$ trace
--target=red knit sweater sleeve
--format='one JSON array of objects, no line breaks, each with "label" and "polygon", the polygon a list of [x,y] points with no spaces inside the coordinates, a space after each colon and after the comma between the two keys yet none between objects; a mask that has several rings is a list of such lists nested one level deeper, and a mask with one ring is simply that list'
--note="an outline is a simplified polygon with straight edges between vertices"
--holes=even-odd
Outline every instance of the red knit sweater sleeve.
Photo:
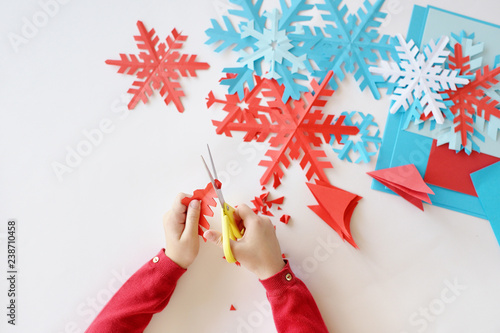
[{"label": "red knit sweater sleeve", "polygon": [[311,332],[318,333],[329,332],[325,324],[318,308],[311,294],[303,282],[294,275],[287,263],[281,271],[268,279],[260,280],[266,290],[267,297],[271,305],[275,324],[278,332],[295,333],[304,333]]},{"label": "red knit sweater sleeve", "polygon": [[166,256],[163,248],[158,254],[139,269],[135,274],[131,276],[106,305],[92,323],[85,333],[120,332],[126,332],[130,333],[139,332],[143,332],[154,314],[161,311],[166,307],[175,288],[177,282],[180,277],[186,270],[179,266]]}]

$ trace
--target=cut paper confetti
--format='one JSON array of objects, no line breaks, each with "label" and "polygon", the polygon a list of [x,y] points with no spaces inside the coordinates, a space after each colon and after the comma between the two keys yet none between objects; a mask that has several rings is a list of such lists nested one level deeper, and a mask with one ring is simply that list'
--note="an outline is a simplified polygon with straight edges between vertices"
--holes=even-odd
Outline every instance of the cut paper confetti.
[{"label": "cut paper confetti", "polygon": [[273,176],[273,188],[276,189],[277,189],[277,188],[281,183],[281,181],[277,173],[274,173]]},{"label": "cut paper confetti", "polygon": [[[359,131],[357,127],[343,124],[345,116],[341,116],[334,122],[334,115],[324,115],[322,109],[326,104],[326,98],[332,95],[334,91],[327,88],[328,82],[334,73],[330,72],[320,85],[313,79],[311,83],[312,92],[307,92],[300,100],[289,100],[284,104],[282,99],[285,88],[273,79],[263,79],[256,77],[256,86],[251,90],[245,89],[245,95],[242,101],[235,94],[226,96],[225,100],[216,98],[212,92],[209,93],[207,104],[209,108],[216,102],[224,105],[223,110],[229,113],[222,121],[213,120],[217,133],[232,137],[232,131],[246,132],[243,141],[269,142],[270,148],[265,154],[269,159],[262,160],[259,165],[264,166],[266,170],[260,180],[262,185],[266,185],[275,173],[280,180],[283,176],[285,171],[293,160],[299,160],[301,168],[305,171],[307,180],[311,180],[315,175],[319,180],[328,181],[324,169],[332,167],[321,145],[329,142],[332,135],[340,142],[342,135],[356,135]],[[246,107],[242,109],[241,102],[245,102]],[[262,100],[266,101],[265,105]]]},{"label": "cut paper confetti", "polygon": [[366,173],[403,198],[423,211],[423,206],[422,201],[432,204],[428,194],[435,194],[426,184],[414,164],[410,164],[401,166],[378,170]]},{"label": "cut paper confetti", "polygon": [[[207,230],[211,227],[205,216],[214,216],[214,213],[210,207],[216,207],[217,203],[216,203],[215,199],[217,195],[215,191],[211,182],[203,189],[198,189],[194,191],[192,197],[186,197],[181,200],[181,203],[187,207],[192,200],[200,200],[200,216],[198,229],[198,233],[206,242],[206,240],[203,236],[204,231],[202,228]],[[216,179],[217,184],[215,185],[219,186],[220,182]]]},{"label": "cut paper confetti", "polygon": [[269,199],[270,192],[266,192],[256,197],[251,201],[254,206],[253,211],[257,214],[259,213],[268,216],[274,216],[270,210],[273,206],[273,205],[277,206],[278,210],[282,207],[278,206],[284,203],[284,197],[280,197],[276,199],[272,200]]},{"label": "cut paper confetti", "polygon": [[500,161],[494,164],[475,172],[470,175],[482,206],[485,212],[497,239],[500,245],[500,207],[499,203],[500,191]]},{"label": "cut paper confetti", "polygon": [[159,41],[154,29],[148,31],[142,22],[138,20],[137,25],[139,31],[139,35],[134,37],[137,43],[137,47],[141,51],[138,56],[131,54],[120,54],[120,60],[106,60],[106,64],[119,66],[118,73],[132,75],[136,75],[137,80],[133,82],[132,87],[127,92],[134,95],[127,107],[133,110],[139,101],[146,103],[154,90],[158,90],[167,106],[172,101],[179,112],[183,112],[184,108],[181,102],[181,97],[185,96],[179,81],[179,73],[181,77],[197,76],[196,71],[210,68],[207,63],[196,61],[196,55],[179,54],[179,50],[188,37],[181,34],[175,29],[172,30],[172,35],[166,38],[166,44]]},{"label": "cut paper confetti", "polygon": [[254,88],[254,75],[264,78],[275,79],[281,84],[285,83],[285,89],[281,99],[285,102],[290,98],[299,99],[301,92],[306,92],[308,88],[296,82],[297,79],[306,81],[307,77],[297,71],[305,68],[306,53],[299,54],[295,48],[298,42],[292,42],[289,38],[290,32],[295,30],[294,24],[298,22],[309,21],[312,17],[300,14],[310,9],[314,6],[307,4],[305,0],[291,0],[289,7],[284,0],[280,1],[281,11],[277,9],[262,12],[262,6],[263,0],[257,0],[254,5],[253,0],[230,0],[230,2],[242,9],[231,9],[228,13],[242,19],[236,30],[228,16],[223,16],[224,28],[215,19],[211,19],[212,27],[204,31],[209,38],[205,44],[217,44],[216,53],[230,48],[241,55],[238,61],[242,67],[232,68],[224,68],[224,72],[230,74],[221,84],[229,86],[228,94],[237,94],[243,100],[245,87]]},{"label": "cut paper confetti", "polygon": [[336,231],[339,236],[353,246],[353,247],[358,248],[352,236],[350,226],[352,215],[357,204],[362,197],[336,187],[325,182],[318,181],[317,184],[306,183],[319,205],[315,205],[307,206],[314,212],[325,222]]},{"label": "cut paper confetti", "polygon": [[236,311],[236,307],[235,309],[234,305],[231,304],[230,309],[230,311]]},{"label": "cut paper confetti", "polygon": [[[459,70],[461,75],[473,76],[469,83],[455,90],[448,90],[443,93],[452,104],[449,108],[454,117],[449,121],[446,127],[441,128],[437,144],[449,143],[449,148],[458,151],[464,149],[468,155],[473,150],[480,152],[480,148],[476,140],[484,141],[484,136],[489,134],[493,140],[497,140],[497,131],[488,131],[490,120],[500,119],[500,113],[499,106],[500,98],[496,100],[492,97],[499,97],[494,91],[500,87],[495,87],[499,82],[498,77],[500,73],[500,64],[496,64],[492,70],[488,65],[482,67],[482,55],[484,47],[483,43],[473,44],[474,34],[468,36],[463,30],[459,35],[452,34],[451,47],[454,53],[449,59],[449,69]],[[480,122],[480,126],[473,126]]]},{"label": "cut paper confetti", "polygon": [[288,224],[289,220],[290,220],[290,216],[286,214],[282,215],[280,218],[280,222],[285,223],[283,224]]},{"label": "cut paper confetti", "polygon": [[377,87],[384,81],[378,76],[373,74],[368,70],[380,59],[387,61],[391,59],[398,60],[398,56],[390,36],[381,34],[377,31],[387,14],[381,11],[384,0],[377,0],[372,4],[366,0],[356,14],[348,14],[348,9],[342,0],[325,0],[315,5],[323,14],[321,15],[325,23],[324,29],[317,27],[299,26],[294,34],[291,34],[291,39],[300,46],[296,47],[298,54],[306,53],[319,69],[314,69],[311,63],[306,63],[308,70],[320,79],[324,78],[329,71],[333,70],[335,77],[330,83],[332,89],[337,89],[337,82],[341,82],[345,77],[345,73],[352,73],[362,91],[368,87],[375,99],[381,98]]},{"label": "cut paper confetti", "polygon": [[[338,154],[339,159],[353,163],[350,154],[354,155],[357,154],[358,156],[354,163],[369,163],[372,156],[376,155],[382,141],[380,137],[380,132],[377,125],[373,120],[373,116],[370,114],[365,115],[364,113],[354,111],[352,112],[344,112],[340,115],[345,117],[344,123],[349,126],[353,126],[357,127],[359,131],[357,135],[342,135],[340,143],[342,144],[340,148],[336,148],[332,149]],[[334,136],[332,136],[330,143],[333,147],[338,146]],[[356,122],[352,119],[357,117],[359,118]]]},{"label": "cut paper confetti", "polygon": [[459,74],[459,70],[444,69],[444,64],[450,52],[446,50],[449,38],[443,35],[436,43],[432,40],[424,48],[423,52],[419,52],[418,48],[412,40],[406,42],[402,36],[398,35],[399,44],[396,48],[400,59],[400,63],[383,61],[379,67],[370,67],[370,72],[382,75],[387,82],[386,88],[391,95],[392,104],[390,108],[390,113],[395,113],[401,110],[405,112],[411,109],[411,113],[407,117],[413,117],[416,121],[420,121],[420,112],[427,116],[432,115],[438,124],[442,124],[444,120],[444,112],[448,117],[453,118],[443,99],[443,95],[438,92],[445,90],[456,90],[459,86],[467,84],[469,80]]},{"label": "cut paper confetti", "polygon": [[[241,263],[237,261],[235,261],[234,264],[239,267],[241,267]],[[227,261],[225,256],[223,256],[222,259],[225,259],[223,260]]]}]

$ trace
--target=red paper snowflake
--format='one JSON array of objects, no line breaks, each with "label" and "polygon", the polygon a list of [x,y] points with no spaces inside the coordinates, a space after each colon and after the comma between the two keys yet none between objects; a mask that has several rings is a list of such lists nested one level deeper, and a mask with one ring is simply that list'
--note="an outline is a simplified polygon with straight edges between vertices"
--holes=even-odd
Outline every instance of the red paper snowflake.
[{"label": "red paper snowflake", "polygon": [[207,105],[209,107],[216,103],[224,104],[223,110],[229,113],[222,121],[213,120],[213,124],[217,127],[216,133],[231,136],[233,131],[245,132],[244,141],[255,140],[259,142],[264,142],[269,139],[270,148],[265,155],[271,159],[263,160],[258,164],[267,168],[260,181],[262,185],[267,184],[275,172],[280,180],[284,176],[284,171],[293,160],[300,160],[300,165],[306,172],[306,177],[309,181],[315,174],[321,181],[328,181],[323,169],[332,167],[331,163],[325,159],[327,154],[321,148],[321,144],[329,142],[332,134],[340,142],[342,135],[354,135],[358,133],[357,127],[343,125],[344,117],[340,116],[334,124],[334,115],[324,115],[321,109],[327,104],[325,98],[330,96],[335,92],[327,88],[327,84],[334,73],[330,71],[320,85],[314,79],[311,83],[312,92],[308,92],[299,100],[288,100],[285,104],[282,100],[285,87],[273,79],[263,79],[255,76],[256,86],[251,90],[245,89],[244,99],[240,101],[237,94],[227,95],[225,100],[215,98],[213,92],[209,93]]},{"label": "red paper snowflake", "polygon": [[[183,198],[181,201],[182,205],[188,206],[192,200],[200,200],[200,214],[198,230],[198,234],[206,241],[207,240],[203,237],[204,229],[209,229],[210,225],[205,216],[214,216],[214,212],[212,211],[211,207],[216,207],[217,203],[216,203],[215,199],[217,195],[211,182],[203,189],[198,189],[194,191],[192,196]],[[216,180],[218,182],[217,186],[221,183]]]},{"label": "red paper snowflake", "polygon": [[166,38],[166,43],[159,43],[159,39],[155,34],[154,28],[148,31],[142,22],[138,20],[137,24],[140,34],[134,37],[137,43],[137,46],[141,51],[138,56],[132,54],[128,55],[124,54],[120,54],[120,60],[106,60],[106,64],[115,65],[119,66],[118,73],[120,73],[137,76],[137,80],[132,83],[133,87],[128,90],[133,96],[128,106],[129,109],[133,109],[141,99],[145,104],[155,90],[159,90],[161,96],[164,97],[165,105],[173,102],[179,112],[183,112],[184,108],[181,102],[181,97],[185,95],[179,82],[179,74],[183,77],[196,76],[196,70],[209,69],[209,64],[196,61],[196,55],[180,54],[177,50],[181,48],[188,37],[180,34],[176,29],[172,29],[172,35]]},{"label": "red paper snowflake", "polygon": [[454,115],[453,122],[455,124],[454,133],[460,133],[460,140],[459,144],[463,147],[467,147],[474,133],[473,125],[474,121],[473,116],[477,115],[489,122],[491,115],[500,118],[500,111],[497,107],[499,102],[491,98],[484,92],[500,81],[496,78],[500,73],[500,66],[492,69],[487,65],[472,72],[470,62],[473,59],[468,55],[464,55],[462,44],[457,42],[454,46],[454,55],[449,57],[449,66],[452,70],[456,69],[460,70],[460,75],[466,75],[475,74],[474,79],[467,84],[454,90],[448,90],[444,92],[453,103],[449,108]]}]

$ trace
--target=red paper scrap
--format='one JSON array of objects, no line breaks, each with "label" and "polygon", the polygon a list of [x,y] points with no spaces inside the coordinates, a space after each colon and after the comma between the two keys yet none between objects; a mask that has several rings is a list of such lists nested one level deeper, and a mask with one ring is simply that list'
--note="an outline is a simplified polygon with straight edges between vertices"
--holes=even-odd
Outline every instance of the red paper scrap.
[{"label": "red paper scrap", "polygon": [[470,155],[467,155],[464,150],[457,153],[449,148],[445,145],[437,146],[437,141],[434,139],[429,156],[426,171],[424,177],[425,182],[430,184],[477,197],[476,192],[469,174],[500,161],[500,158],[472,151]]},{"label": "red paper scrap", "polygon": [[[237,266],[241,266],[241,263],[237,261],[235,261],[235,265]],[[226,260],[226,257],[224,256],[221,258],[224,260]]]},{"label": "red paper scrap", "polygon": [[414,164],[410,164],[401,166],[378,170],[372,172],[368,172],[369,175],[420,209],[423,210],[423,206],[422,201],[432,204],[428,194],[435,194],[426,184]]},{"label": "red paper scrap", "polygon": [[277,173],[273,173],[273,188],[276,189],[277,189],[277,188],[281,183],[280,177],[279,177]]},{"label": "red paper scrap", "polygon": [[140,34],[134,38],[140,51],[139,57],[133,54],[128,55],[124,54],[120,54],[120,60],[106,60],[106,64],[119,66],[118,73],[132,75],[136,75],[137,80],[133,82],[132,87],[127,92],[134,95],[127,107],[132,110],[140,100],[145,104],[153,93],[153,89],[159,91],[167,106],[172,101],[179,112],[183,112],[184,108],[181,102],[181,97],[185,96],[179,81],[179,73],[182,77],[197,76],[196,71],[209,68],[208,63],[200,62],[196,61],[196,55],[180,54],[179,50],[188,37],[181,34],[175,29],[172,30],[172,35],[166,38],[166,44],[159,41],[154,29],[148,31],[142,22],[138,20],[137,25]]},{"label": "red paper scrap", "polygon": [[286,259],[286,256],[283,252],[282,254],[282,258],[285,259]]},{"label": "red paper scrap", "polygon": [[233,304],[232,306],[231,304],[230,311],[236,311],[236,309]]},{"label": "red paper scrap", "polygon": [[317,184],[306,183],[318,203],[318,205],[307,206],[312,210],[338,233],[341,238],[351,244],[353,247],[358,248],[351,234],[350,226],[352,214],[358,202],[362,197],[336,187],[325,182],[318,181]]},{"label": "red paper scrap", "polygon": [[281,205],[284,201],[284,197],[280,197],[276,199],[268,201],[269,196],[270,192],[265,192],[259,196],[254,198],[254,200],[251,200],[254,206],[253,210],[256,214],[260,213],[267,216],[274,216],[270,210],[269,210],[273,205],[277,205],[278,207],[276,208],[280,209],[279,205]]},{"label": "red paper scrap", "polygon": [[[192,200],[199,200],[201,201],[200,205],[201,209],[198,229],[198,233],[206,242],[206,240],[203,236],[204,232],[202,228],[209,229],[210,225],[207,220],[205,216],[210,216],[211,218],[214,214],[210,207],[216,207],[217,204],[214,198],[218,197],[213,187],[211,182],[207,184],[206,189],[198,189],[194,191],[192,197],[186,197],[181,200],[181,203],[187,207]],[[220,184],[220,182],[217,183]]]},{"label": "red paper scrap", "polygon": [[285,214],[281,216],[280,221],[286,224],[288,224],[289,220],[290,220],[290,216],[286,214]]}]

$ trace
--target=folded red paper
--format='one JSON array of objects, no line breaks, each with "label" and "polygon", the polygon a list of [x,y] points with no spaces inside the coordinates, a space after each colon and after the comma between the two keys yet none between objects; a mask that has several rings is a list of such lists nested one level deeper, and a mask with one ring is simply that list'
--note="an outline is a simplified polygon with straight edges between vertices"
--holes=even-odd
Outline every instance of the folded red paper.
[{"label": "folded red paper", "polygon": [[319,205],[315,205],[307,206],[313,211],[337,232],[341,238],[351,244],[353,247],[358,248],[351,234],[350,225],[352,214],[358,202],[362,197],[341,189],[322,181],[317,181],[318,184],[306,183]]},{"label": "folded red paper", "polygon": [[422,201],[432,204],[428,194],[435,194],[424,181],[414,164],[409,164],[401,166],[378,170],[366,173],[369,175],[420,209],[423,210],[423,205]]},{"label": "folded red paper", "polygon": [[[192,200],[201,200],[200,207],[201,209],[198,230],[199,235],[206,241],[206,240],[203,236],[204,230],[201,228],[209,229],[210,225],[205,216],[210,216],[211,218],[214,214],[210,207],[216,207],[217,204],[214,198],[218,197],[213,187],[211,182],[203,189],[198,189],[194,191],[192,197],[186,197],[181,200],[181,203],[188,206]],[[220,186],[220,182],[217,180],[215,181],[218,182],[217,186]]]},{"label": "folded red paper", "polygon": [[288,224],[289,220],[290,220],[290,216],[286,214],[285,214],[280,217],[280,221],[286,224]]}]

